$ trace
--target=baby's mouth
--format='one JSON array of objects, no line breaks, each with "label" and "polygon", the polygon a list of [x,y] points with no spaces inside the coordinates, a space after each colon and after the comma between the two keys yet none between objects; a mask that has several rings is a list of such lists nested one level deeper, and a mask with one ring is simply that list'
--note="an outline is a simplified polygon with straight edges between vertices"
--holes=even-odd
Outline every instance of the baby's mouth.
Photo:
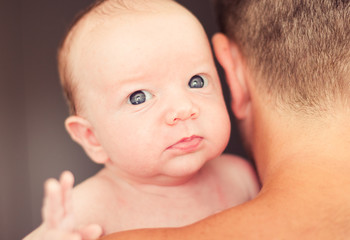
[{"label": "baby's mouth", "polygon": [[168,147],[167,149],[170,150],[177,150],[189,152],[192,152],[196,150],[202,141],[203,139],[204,138],[194,135],[190,137],[183,138],[174,144]]}]

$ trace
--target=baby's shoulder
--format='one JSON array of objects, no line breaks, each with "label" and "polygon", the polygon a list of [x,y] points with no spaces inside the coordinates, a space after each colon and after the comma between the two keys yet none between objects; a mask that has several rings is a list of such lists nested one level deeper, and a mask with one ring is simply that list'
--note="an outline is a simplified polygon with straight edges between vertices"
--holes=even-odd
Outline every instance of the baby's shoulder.
[{"label": "baby's shoulder", "polygon": [[239,156],[231,154],[223,154],[211,162],[214,168],[220,171],[224,171],[227,172],[227,171],[240,173],[252,175],[250,174],[252,174],[256,175],[253,167],[251,163],[247,160]]},{"label": "baby's shoulder", "polygon": [[77,199],[85,199],[88,197],[90,200],[95,201],[103,196],[103,198],[111,192],[110,190],[113,189],[113,185],[111,181],[109,179],[98,173],[98,174],[88,178],[77,185],[74,189],[74,193]]},{"label": "baby's shoulder", "polygon": [[223,182],[223,184],[232,185],[230,186],[236,185],[235,186],[239,185],[240,188],[247,190],[251,197],[255,196],[259,192],[260,186],[256,172],[254,168],[250,162],[242,157],[230,154],[224,154],[212,161],[212,167],[216,173]]},{"label": "baby's shoulder", "polygon": [[74,205],[74,209],[76,213],[77,222],[83,225],[93,223],[97,223],[101,225],[105,228],[108,223],[107,221],[113,219],[117,225],[118,218],[120,211],[118,207],[119,197],[121,194],[118,190],[114,185],[108,178],[104,178],[97,174],[97,175],[91,177],[82,182],[75,187],[73,193]]}]

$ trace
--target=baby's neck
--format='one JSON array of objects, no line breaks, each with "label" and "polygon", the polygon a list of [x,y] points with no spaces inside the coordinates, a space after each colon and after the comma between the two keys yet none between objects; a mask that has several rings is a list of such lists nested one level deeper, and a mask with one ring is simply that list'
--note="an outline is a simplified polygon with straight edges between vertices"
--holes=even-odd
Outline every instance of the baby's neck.
[{"label": "baby's neck", "polygon": [[142,179],[138,178],[126,177],[108,168],[104,168],[99,174],[102,175],[115,183],[115,185],[124,188],[131,191],[143,192],[144,194],[153,195],[167,196],[168,195],[173,197],[174,194],[181,195],[193,194],[195,189],[199,191],[205,190],[203,186],[207,188],[212,184],[216,183],[215,178],[209,167],[205,166],[193,175],[180,177],[158,176],[151,179]]}]

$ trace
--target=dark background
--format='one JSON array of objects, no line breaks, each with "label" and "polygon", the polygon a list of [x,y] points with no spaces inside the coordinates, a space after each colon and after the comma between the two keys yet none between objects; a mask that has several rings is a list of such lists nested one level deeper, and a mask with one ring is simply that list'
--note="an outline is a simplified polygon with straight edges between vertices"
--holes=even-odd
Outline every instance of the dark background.
[{"label": "dark background", "polygon": [[[68,114],[67,108],[62,96],[56,68],[56,49],[68,25],[79,10],[90,4],[93,0],[13,0],[9,1],[0,0],[0,120],[0,239],[20,239],[39,225],[41,221],[41,210],[44,180],[50,177],[57,178],[62,171],[68,169],[74,173],[78,183],[95,173],[101,168],[89,160],[85,155],[82,149],[70,139],[64,128],[64,121]],[[213,9],[210,0],[183,0],[179,2],[192,11],[201,20],[210,38],[217,30]],[[233,123],[231,141],[226,151],[245,156],[237,131]],[[228,103],[227,86],[223,85],[225,96]]]}]

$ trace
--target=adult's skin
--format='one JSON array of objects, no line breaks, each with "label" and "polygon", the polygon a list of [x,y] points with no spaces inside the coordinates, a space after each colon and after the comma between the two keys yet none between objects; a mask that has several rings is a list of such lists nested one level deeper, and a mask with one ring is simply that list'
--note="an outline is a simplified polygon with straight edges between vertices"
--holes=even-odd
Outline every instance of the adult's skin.
[{"label": "adult's skin", "polygon": [[[103,237],[103,240],[143,239],[181,240],[206,239],[314,239],[350,239],[350,135],[350,101],[336,98],[319,114],[308,114],[279,108],[271,96],[257,87],[257,83],[250,72],[241,52],[235,43],[222,34],[216,34],[213,38],[214,51],[219,62],[225,71],[227,81],[231,90],[232,100],[231,106],[234,113],[237,118],[248,147],[253,154],[262,183],[262,189],[259,195],[253,200],[210,217],[192,225],[181,228],[155,229],[147,229],[117,233]],[[350,77],[349,73],[345,78],[349,88]],[[349,59],[349,49],[345,48],[344,53]],[[348,65],[345,65],[345,71],[350,72]],[[341,4],[347,4],[344,0]]]}]

